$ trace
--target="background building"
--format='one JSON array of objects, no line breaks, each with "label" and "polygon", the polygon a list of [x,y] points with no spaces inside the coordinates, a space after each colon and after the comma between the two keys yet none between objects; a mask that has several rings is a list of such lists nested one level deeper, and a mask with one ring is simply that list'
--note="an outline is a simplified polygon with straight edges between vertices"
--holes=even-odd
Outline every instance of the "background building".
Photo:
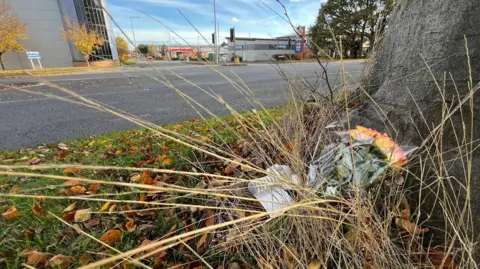
[{"label": "background building", "polygon": [[263,38],[255,38],[235,37],[235,44],[231,42],[229,37],[227,37],[228,43],[228,60],[232,59],[235,53],[236,56],[241,58],[241,61],[262,61],[274,59],[278,59],[278,56],[287,56],[295,54],[293,48],[294,43],[294,39],[284,38],[277,38],[273,39]]},{"label": "background building", "polygon": [[[64,17],[68,17],[72,20],[82,23],[86,23],[88,29],[93,29],[97,30],[104,40],[104,45],[91,57],[90,61],[107,60],[118,61],[118,55],[116,50],[115,39],[110,18],[100,7],[96,6],[95,0],[14,0],[10,2],[16,14],[22,22],[27,23],[27,28],[28,40],[19,40],[24,46],[27,51],[36,51],[40,52],[42,67],[70,67],[74,65],[74,62],[84,61],[83,57],[74,47],[71,43],[64,40],[62,31],[64,28]],[[5,65],[7,69],[25,69],[32,68],[30,60],[28,60],[25,52],[7,52],[4,57]],[[97,1],[107,9],[107,4],[106,0],[99,0]]]}]

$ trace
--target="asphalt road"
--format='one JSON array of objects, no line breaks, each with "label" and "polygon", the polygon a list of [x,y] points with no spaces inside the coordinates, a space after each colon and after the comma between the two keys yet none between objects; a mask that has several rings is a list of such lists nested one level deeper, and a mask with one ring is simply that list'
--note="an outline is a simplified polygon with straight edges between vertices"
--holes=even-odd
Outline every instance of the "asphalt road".
[{"label": "asphalt road", "polygon": [[[248,66],[234,67],[219,66],[214,69],[206,66],[175,63],[162,63],[155,66],[136,69],[126,68],[109,73],[52,77],[44,77],[49,81],[61,87],[71,90],[84,97],[121,110],[155,123],[162,125],[200,117],[197,113],[179,94],[163,83],[158,82],[151,78],[166,79],[179,90],[192,98],[216,114],[223,115],[229,114],[228,109],[192,84],[219,95],[230,105],[239,110],[248,110],[259,106],[232,85],[222,74],[239,83],[239,77],[247,85],[264,107],[273,107],[284,103],[289,95],[288,84],[279,73],[278,67],[270,64],[252,64]],[[42,143],[52,143],[115,131],[136,128],[136,125],[116,116],[90,108],[43,96],[9,89],[0,89],[0,149],[14,149],[37,146]],[[317,63],[303,63],[301,64],[285,64],[279,65],[283,72],[300,86],[304,80],[314,86],[321,71]],[[345,68],[350,87],[354,88],[364,63],[345,63]],[[43,84],[24,88],[35,93],[48,93],[68,98],[67,94]],[[328,70],[331,82],[338,87],[340,79],[338,63],[329,63]],[[1,79],[0,84],[24,83],[39,82],[31,78],[23,79]],[[318,92],[325,92],[325,85],[322,81],[318,86]]]}]

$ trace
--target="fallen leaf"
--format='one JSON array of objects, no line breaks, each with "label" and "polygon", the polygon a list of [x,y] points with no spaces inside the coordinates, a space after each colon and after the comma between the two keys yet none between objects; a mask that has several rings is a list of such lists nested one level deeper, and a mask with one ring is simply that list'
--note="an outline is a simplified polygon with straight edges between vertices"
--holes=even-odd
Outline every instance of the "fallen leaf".
[{"label": "fallen leaf", "polygon": [[210,210],[206,210],[204,216],[205,217],[204,224],[205,227],[213,226],[215,223],[215,218],[214,213]]},{"label": "fallen leaf", "polygon": [[111,246],[118,244],[121,241],[122,237],[122,233],[120,230],[116,229],[112,230],[110,230],[103,234],[100,239],[103,242]]},{"label": "fallen leaf", "polygon": [[65,168],[64,171],[65,174],[76,174],[81,173],[82,170],[81,170],[77,168],[72,167],[70,168]]},{"label": "fallen leaf", "polygon": [[295,261],[295,257],[297,256],[293,247],[288,245],[283,248],[283,260],[286,265],[287,268],[295,268],[296,266],[295,267],[296,262]]},{"label": "fallen leaf", "polygon": [[142,184],[146,184],[150,185],[154,184],[153,178],[150,175],[150,171],[144,171],[142,174],[141,178]]},{"label": "fallen leaf", "polygon": [[35,165],[39,164],[44,161],[46,160],[43,158],[35,158],[37,157],[34,158],[27,163],[30,165]]},{"label": "fallen leaf", "polygon": [[422,228],[418,226],[414,223],[408,220],[397,218],[396,218],[395,222],[397,225],[397,226],[401,227],[405,230],[410,234],[418,235],[429,231],[429,229],[427,228]]},{"label": "fallen leaf", "polygon": [[71,186],[81,185],[83,183],[79,180],[72,179],[72,180],[65,181],[64,184],[64,185]]},{"label": "fallen leaf", "polygon": [[6,212],[2,213],[2,217],[6,219],[7,220],[11,220],[17,217],[21,216],[21,214],[17,209],[15,206],[10,206],[12,207],[8,208]]},{"label": "fallen leaf", "polygon": [[164,144],[161,148],[162,152],[167,153],[169,151],[169,147],[165,145]]},{"label": "fallen leaf", "polygon": [[65,158],[69,153],[68,151],[62,150],[63,151],[59,151],[57,155],[58,158],[61,159]]},{"label": "fallen leaf", "polygon": [[203,254],[206,248],[207,238],[208,240],[209,235],[208,233],[204,233],[201,237],[200,239],[197,243],[197,250],[199,254]]},{"label": "fallen leaf", "polygon": [[308,265],[307,269],[318,269],[323,268],[322,266],[322,262],[320,260],[316,259],[312,261],[308,264]]},{"label": "fallen leaf", "polygon": [[139,174],[132,174],[130,177],[130,181],[135,183],[139,183],[141,179],[141,175]]},{"label": "fallen leaf", "polygon": [[116,150],[115,153],[115,155],[120,155],[124,152],[123,151],[119,149],[120,150]]},{"label": "fallen leaf", "polygon": [[34,207],[32,209],[33,214],[37,216],[47,215],[46,214],[46,213],[44,209],[39,206],[39,205],[35,203]]},{"label": "fallen leaf", "polygon": [[98,191],[101,185],[100,183],[94,183],[90,185],[88,189],[89,192],[94,192]]},{"label": "fallen leaf", "polygon": [[49,262],[50,267],[63,269],[64,268],[68,268],[72,262],[72,258],[69,257],[64,255],[58,254],[50,259]]},{"label": "fallen leaf", "polygon": [[90,227],[96,227],[100,225],[101,223],[100,219],[96,218],[92,218],[94,219],[91,219],[87,221],[87,225]]},{"label": "fallen leaf", "polygon": [[20,257],[27,257],[31,252],[36,251],[36,249],[31,247],[27,248],[22,251],[17,255]]},{"label": "fallen leaf", "polygon": [[84,194],[86,190],[86,188],[82,186],[74,186],[69,189],[71,193],[76,194]]},{"label": "fallen leaf", "polygon": [[172,129],[173,131],[178,132],[181,128],[182,130],[182,125],[178,124],[177,124],[173,126]]},{"label": "fallen leaf", "polygon": [[89,208],[87,209],[77,210],[74,216],[74,221],[77,222],[84,222],[88,221],[91,217],[91,209]]},{"label": "fallen leaf", "polygon": [[27,264],[33,266],[38,267],[42,267],[46,265],[47,263],[47,254],[45,253],[40,252],[36,251],[31,251],[28,255],[27,260]]},{"label": "fallen leaf", "polygon": [[88,264],[92,258],[90,255],[86,254],[82,254],[79,258],[79,262],[78,260],[80,266],[83,266]]},{"label": "fallen leaf", "polygon": [[24,237],[29,240],[32,241],[33,239],[34,230],[33,232],[32,230],[27,228],[27,229],[24,230]]},{"label": "fallen leaf", "polygon": [[130,212],[132,211],[132,209],[129,205],[125,205],[123,208],[124,211],[126,211],[125,214],[127,218],[134,218],[135,216],[134,212]]},{"label": "fallen leaf", "polygon": [[93,147],[95,145],[95,141],[92,141],[88,143],[89,148],[90,147]]},{"label": "fallen leaf", "polygon": [[[447,255],[443,250],[436,248],[430,248],[427,255],[435,269],[454,269],[459,268],[458,264],[454,261],[451,255]],[[440,266],[443,264],[442,268]]]},{"label": "fallen leaf", "polygon": [[18,193],[22,191],[22,188],[19,186],[16,186],[12,187],[9,191],[9,193]]},{"label": "fallen leaf", "polygon": [[115,212],[117,206],[115,205],[117,204],[113,204],[109,209],[110,210],[108,210],[111,215],[114,211]]},{"label": "fallen leaf", "polygon": [[231,166],[227,165],[224,170],[225,175],[231,175],[233,172],[233,170]]},{"label": "fallen leaf", "polygon": [[167,157],[162,160],[162,165],[167,166],[171,165],[172,161],[170,157]]},{"label": "fallen leaf", "polygon": [[77,202],[75,202],[73,203],[63,210],[63,213],[67,212],[72,211],[76,208]]},{"label": "fallen leaf", "polygon": [[103,140],[101,143],[104,145],[109,145],[110,143],[110,141],[108,140]]},{"label": "fallen leaf", "polygon": [[107,212],[110,207],[112,204],[112,202],[110,201],[108,202],[107,202],[100,208],[99,212]]},{"label": "fallen leaf", "polygon": [[76,211],[73,211],[69,212],[63,215],[62,219],[66,222],[69,223],[73,222]]},{"label": "fallen leaf", "polygon": [[66,144],[62,143],[60,143],[56,146],[60,149],[63,150],[69,150],[69,148]]},{"label": "fallen leaf", "polygon": [[133,219],[131,220],[130,220],[125,224],[125,228],[128,232],[132,232],[135,231],[136,227],[136,226]]}]

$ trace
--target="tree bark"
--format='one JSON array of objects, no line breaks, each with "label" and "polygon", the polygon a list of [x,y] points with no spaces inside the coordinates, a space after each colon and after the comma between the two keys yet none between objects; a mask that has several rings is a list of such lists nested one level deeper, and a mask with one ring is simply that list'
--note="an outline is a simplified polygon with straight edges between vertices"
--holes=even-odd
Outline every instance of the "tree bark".
[{"label": "tree bark", "polygon": [[[377,49],[370,64],[366,65],[362,83],[374,100],[367,101],[359,112],[364,117],[373,125],[384,124],[385,130],[403,144],[421,145],[432,129],[442,121],[443,104],[454,107],[459,105],[459,98],[472,93],[472,88],[480,81],[480,15],[480,6],[477,0],[400,0],[395,3],[394,10],[389,20],[384,37]],[[480,98],[478,90],[472,99],[466,102],[443,127],[443,135],[435,137],[442,142],[443,159],[437,159],[437,166],[445,165],[447,169],[440,174],[433,173],[433,178],[444,183],[446,191],[437,193],[442,199],[449,197],[458,203],[459,212],[463,209],[465,204],[471,202],[473,230],[471,238],[477,238],[480,228],[480,149],[472,153],[472,165],[471,170],[458,159],[471,144],[460,150],[458,141],[462,142],[464,130],[467,142],[474,141],[472,149],[478,146],[480,137]],[[430,224],[443,230],[451,231],[444,224],[449,222],[444,215],[445,210],[440,203],[434,203],[434,196],[417,200],[421,204],[420,217],[430,220]],[[469,68],[464,37],[468,40],[468,53],[471,63],[472,85],[470,85]],[[463,184],[470,180],[471,189],[466,192],[456,180]],[[458,215],[451,216],[460,225],[464,220],[458,211]],[[442,97],[444,73],[446,74],[445,93]],[[435,238],[442,238],[442,234],[432,229]],[[379,106],[385,113],[377,113]],[[435,146],[427,149],[434,153]],[[419,197],[418,190],[413,196]],[[429,170],[435,162],[425,169]]]},{"label": "tree bark", "polygon": [[5,67],[3,61],[3,52],[0,52],[0,63],[3,71],[4,69],[5,71]]}]

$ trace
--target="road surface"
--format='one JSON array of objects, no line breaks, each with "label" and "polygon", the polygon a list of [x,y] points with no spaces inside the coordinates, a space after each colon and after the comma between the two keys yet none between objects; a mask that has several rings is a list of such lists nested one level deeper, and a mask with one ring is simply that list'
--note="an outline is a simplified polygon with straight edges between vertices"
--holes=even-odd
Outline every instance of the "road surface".
[{"label": "road surface", "polygon": [[[320,71],[317,63],[285,64],[274,66],[267,64],[255,64],[239,67],[215,67],[215,70],[206,66],[175,63],[162,63],[152,67],[147,67],[134,70],[128,67],[112,73],[105,73],[44,78],[61,87],[71,90],[84,97],[132,114],[160,125],[177,122],[200,117],[195,111],[179,94],[163,83],[157,82],[152,77],[162,80],[166,79],[174,86],[216,114],[223,115],[230,114],[224,106],[196,87],[197,86],[220,96],[229,104],[238,110],[247,110],[259,106],[246,98],[245,94],[236,89],[222,74],[239,83],[239,77],[245,83],[265,107],[273,107],[284,103],[289,95],[288,85],[277,70],[279,66],[298,85],[302,85],[301,81],[307,81],[313,86]],[[0,90],[0,149],[16,149],[26,147],[34,147],[42,143],[52,143],[138,127],[137,126],[116,116],[90,108],[43,96],[9,89]],[[363,62],[345,63],[348,80],[353,88],[359,77]],[[67,94],[43,84],[24,88],[35,93],[48,93],[68,98]],[[338,87],[340,78],[338,63],[330,63],[328,71],[332,83]],[[36,82],[33,78],[21,79],[1,79],[0,84]],[[318,87],[318,91],[326,92],[323,81]]]}]

